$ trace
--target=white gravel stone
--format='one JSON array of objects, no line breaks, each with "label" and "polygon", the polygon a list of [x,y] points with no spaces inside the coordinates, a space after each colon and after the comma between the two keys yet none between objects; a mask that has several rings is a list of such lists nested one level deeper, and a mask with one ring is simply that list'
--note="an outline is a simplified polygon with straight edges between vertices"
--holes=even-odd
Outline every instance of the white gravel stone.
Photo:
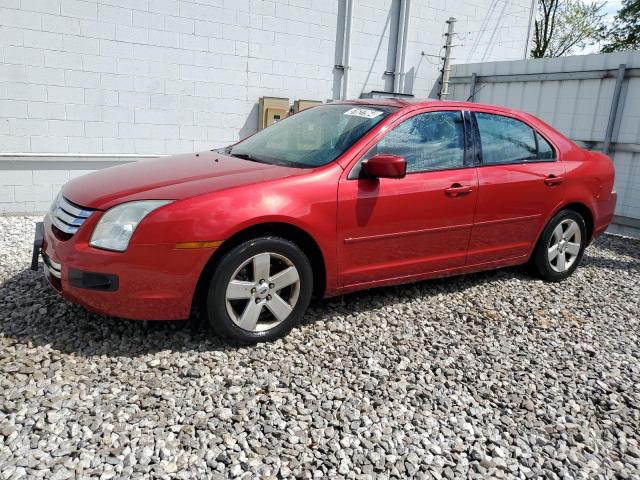
[{"label": "white gravel stone", "polygon": [[28,271],[35,217],[0,217],[0,478],[284,478],[387,478],[391,476],[425,478],[591,478],[638,478],[640,474],[640,241],[605,235],[587,249],[581,268],[564,283],[545,283],[516,268],[368,291],[314,303],[302,324],[283,339],[254,347],[230,348],[193,322],[137,322],[103,317],[66,302],[48,288],[41,272]]}]

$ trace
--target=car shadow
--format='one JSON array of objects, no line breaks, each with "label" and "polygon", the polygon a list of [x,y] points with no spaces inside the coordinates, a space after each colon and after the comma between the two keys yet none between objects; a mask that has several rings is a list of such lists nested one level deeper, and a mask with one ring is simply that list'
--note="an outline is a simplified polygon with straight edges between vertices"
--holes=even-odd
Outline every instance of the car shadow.
[{"label": "car shadow", "polygon": [[581,262],[581,266],[587,266],[594,267],[599,269],[620,270],[630,271],[635,270],[640,272],[640,260],[612,259],[604,257],[586,255]]},{"label": "car shadow", "polygon": [[[167,350],[175,352],[220,351],[234,350],[241,347],[233,346],[216,337],[204,323],[194,318],[184,321],[137,321],[104,316],[89,311],[62,298],[46,283],[41,268],[37,273],[27,269],[17,273],[0,284],[0,336],[38,346],[47,346],[60,352],[82,356],[135,357]],[[423,296],[449,291],[458,291],[488,282],[497,276],[502,278],[516,276],[525,279],[530,278],[520,269],[514,268],[415,283],[407,285],[371,289],[328,299],[313,301],[302,324],[307,324],[328,319],[328,312],[351,312],[355,309],[375,308],[398,301],[398,297],[408,300],[418,295]]]},{"label": "car shadow", "polygon": [[617,255],[626,256],[634,258],[639,262],[640,248],[640,238],[625,237],[618,235],[606,234],[608,235],[603,235],[597,239],[595,243],[599,249],[602,249]]},{"label": "car shadow", "polygon": [[179,351],[220,350],[231,348],[219,339],[209,336],[196,319],[177,321],[135,321],[100,315],[89,311],[62,298],[47,283],[40,264],[39,272],[24,270],[10,277],[0,284],[0,337],[5,337],[39,346],[48,346],[60,352],[86,356],[104,355],[111,357],[125,356],[134,357],[165,350]]},{"label": "car shadow", "polygon": [[[184,321],[134,321],[98,315],[63,299],[48,286],[41,271],[23,270],[0,283],[0,337],[37,346],[47,346],[60,352],[82,356],[137,357],[162,351],[183,352],[226,351],[244,347],[235,347],[214,336],[211,331],[194,318]],[[328,299],[313,301],[302,324],[308,324],[329,319],[331,315],[339,315],[389,306],[399,302],[408,302],[417,298],[439,294],[458,293],[498,280],[506,281],[516,279],[521,282],[541,282],[538,278],[530,275],[525,267],[511,267],[477,273],[424,281],[410,284],[366,290]],[[623,241],[607,238],[597,242],[598,250],[588,249],[583,259],[583,267],[620,270],[640,269],[640,241],[627,247]],[[612,251],[630,258],[611,258],[601,254],[600,249]]]}]

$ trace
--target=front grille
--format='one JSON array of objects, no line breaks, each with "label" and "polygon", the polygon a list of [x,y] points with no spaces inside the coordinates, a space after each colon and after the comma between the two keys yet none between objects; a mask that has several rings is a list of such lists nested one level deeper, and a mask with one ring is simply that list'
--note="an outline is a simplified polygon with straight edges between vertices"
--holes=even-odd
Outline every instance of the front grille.
[{"label": "front grille", "polygon": [[67,200],[60,194],[53,203],[50,210],[50,215],[52,223],[56,228],[65,233],[71,235],[75,234],[85,221],[94,211],[73,204]]}]

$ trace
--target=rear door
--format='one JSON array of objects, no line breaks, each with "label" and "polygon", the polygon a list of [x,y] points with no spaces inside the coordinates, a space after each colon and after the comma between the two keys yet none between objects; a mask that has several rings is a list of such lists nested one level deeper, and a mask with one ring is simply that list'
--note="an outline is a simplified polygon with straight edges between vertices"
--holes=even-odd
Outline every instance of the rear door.
[{"label": "rear door", "polygon": [[481,150],[481,164],[478,169],[479,195],[469,247],[467,262],[468,266],[526,257],[530,252],[547,217],[562,200],[564,193],[563,177],[565,170],[551,142],[530,126],[517,118],[490,112],[472,112],[476,134]]},{"label": "rear door", "polygon": [[[477,195],[477,178],[476,169],[468,153],[469,140],[465,133],[465,118],[460,110],[423,111],[404,118],[362,156],[340,181],[338,193],[338,247],[340,284],[344,287],[409,278],[433,272],[464,267]],[[407,162],[407,176],[401,179],[383,178],[368,178],[360,173],[361,162],[376,154],[390,154],[404,157]]]}]

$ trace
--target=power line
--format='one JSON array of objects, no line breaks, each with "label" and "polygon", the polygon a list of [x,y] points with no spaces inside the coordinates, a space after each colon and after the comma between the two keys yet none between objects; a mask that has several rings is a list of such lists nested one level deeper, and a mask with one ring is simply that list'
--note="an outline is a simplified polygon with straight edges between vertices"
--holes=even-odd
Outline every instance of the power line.
[{"label": "power line", "polygon": [[[477,33],[486,33],[488,29],[483,29],[485,30],[478,30],[462,32],[452,34],[464,40],[468,39],[469,35]],[[514,26],[510,25],[503,28],[512,29],[526,28],[529,26],[525,25],[516,25]]]}]

